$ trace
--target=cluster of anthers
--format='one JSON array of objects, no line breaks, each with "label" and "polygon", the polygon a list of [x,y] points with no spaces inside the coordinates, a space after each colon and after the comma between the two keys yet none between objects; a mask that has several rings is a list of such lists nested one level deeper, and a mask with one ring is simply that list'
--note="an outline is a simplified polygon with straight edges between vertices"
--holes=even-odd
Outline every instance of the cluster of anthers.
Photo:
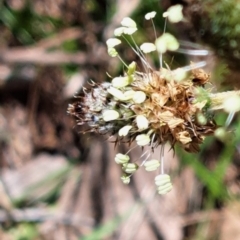
[{"label": "cluster of anthers", "polygon": [[[118,57],[123,63],[126,70],[123,76],[114,77],[110,82],[106,82],[99,84],[92,82],[92,86],[90,90],[84,90],[84,96],[80,97],[81,101],[70,104],[68,108],[68,113],[75,116],[79,125],[86,124],[90,127],[89,131],[116,136],[116,142],[127,142],[131,143],[135,142],[138,147],[150,146],[150,150],[145,151],[141,157],[141,164],[139,165],[135,162],[130,161],[129,153],[131,149],[126,154],[118,153],[115,158],[116,163],[121,165],[123,173],[121,178],[124,184],[128,184],[132,175],[140,166],[144,167],[148,171],[154,171],[159,169],[159,175],[156,176],[155,181],[157,188],[159,194],[164,194],[170,191],[172,187],[169,175],[165,174],[163,165],[164,145],[167,141],[173,147],[177,143],[189,152],[197,152],[206,135],[213,134],[216,128],[214,121],[208,116],[211,103],[211,95],[204,88],[209,81],[209,75],[194,65],[173,70],[162,67],[162,54],[169,50],[174,52],[179,48],[179,44],[175,37],[168,33],[163,33],[154,43],[143,43],[139,48],[131,35],[137,30],[137,25],[132,19],[127,17],[122,20],[121,27],[115,29],[114,34],[116,38],[107,39],[108,54],[113,57]],[[120,57],[115,47],[121,43],[120,38],[126,40],[130,45],[133,50],[139,57],[144,67],[144,72],[137,71],[138,66],[133,62],[127,65]],[[179,4],[165,12],[163,16],[174,22],[182,20],[182,8]],[[146,54],[155,51],[159,54],[161,69],[158,71],[152,69],[146,59]],[[160,145],[162,146],[160,160],[150,158],[154,149]],[[152,12],[145,15],[146,20],[152,20],[156,13]],[[130,35],[131,43],[127,40],[126,35]]]}]

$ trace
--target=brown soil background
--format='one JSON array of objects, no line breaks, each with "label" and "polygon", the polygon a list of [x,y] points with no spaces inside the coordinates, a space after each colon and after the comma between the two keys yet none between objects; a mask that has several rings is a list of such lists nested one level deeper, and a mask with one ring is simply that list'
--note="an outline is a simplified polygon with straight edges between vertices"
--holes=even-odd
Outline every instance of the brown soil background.
[{"label": "brown soil background", "polygon": [[[130,185],[126,186],[120,181],[121,171],[114,161],[114,154],[120,150],[128,149],[126,145],[116,146],[106,141],[106,137],[93,134],[78,134],[83,129],[75,125],[75,121],[66,114],[67,105],[74,100],[73,95],[87,85],[89,79],[99,82],[106,81],[106,71],[113,75],[118,71],[119,63],[107,55],[105,42],[123,17],[131,15],[141,4],[140,0],[126,1],[116,1],[116,10],[108,23],[103,15],[108,13],[109,1],[50,0],[46,1],[30,1],[29,6],[32,12],[42,17],[53,17],[62,21],[62,25],[56,28],[48,22],[41,26],[47,31],[55,32],[48,37],[35,34],[34,43],[24,45],[19,39],[18,31],[1,23],[0,50],[0,205],[0,240],[24,239],[49,240],[102,239],[136,240],[155,239],[173,240],[188,239],[240,239],[240,206],[236,196],[239,196],[239,155],[236,151],[233,162],[226,169],[225,183],[229,191],[234,197],[227,201],[216,201],[210,209],[203,205],[205,190],[204,185],[197,178],[193,169],[189,166],[182,166],[177,155],[166,151],[166,167],[173,176],[174,189],[168,194],[162,197],[155,195],[154,174],[147,173],[141,169],[135,174]],[[213,168],[222,146],[219,142],[215,141],[202,157],[209,169]],[[26,2],[19,0],[3,1],[2,7],[16,11],[22,11],[26,6]],[[65,51],[62,46],[68,41],[75,41],[80,48],[73,51]],[[67,74],[64,67],[68,63],[78,67],[72,75]],[[186,29],[193,27],[183,24],[177,33],[186,38]],[[164,1],[160,4],[156,1],[156,8],[166,7],[173,3]],[[207,58],[209,72],[212,68],[212,60],[216,58],[212,55]],[[140,149],[131,152],[133,158],[138,158],[141,153]],[[127,50],[124,53],[128,60],[134,58]],[[155,150],[156,158],[160,155],[159,150]]]}]

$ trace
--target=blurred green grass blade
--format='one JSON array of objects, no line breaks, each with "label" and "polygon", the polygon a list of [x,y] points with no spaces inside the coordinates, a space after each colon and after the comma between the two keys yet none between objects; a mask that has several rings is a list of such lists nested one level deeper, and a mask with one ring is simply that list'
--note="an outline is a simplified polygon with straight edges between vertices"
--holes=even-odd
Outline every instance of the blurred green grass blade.
[{"label": "blurred green grass blade", "polygon": [[[177,148],[177,153],[183,163],[189,165],[193,168],[196,175],[204,185],[207,189],[212,198],[217,199],[223,199],[227,197],[227,193],[226,189],[223,184],[224,174],[220,174],[218,170],[211,171],[206,167],[204,165],[200,160],[197,155],[195,155],[187,153],[183,153],[181,149]],[[220,163],[217,165],[216,170],[221,164],[221,168],[226,167],[226,159],[224,154],[224,164],[223,166],[221,160]],[[227,161],[228,163],[230,158],[231,160],[231,158],[230,154],[229,157]]]},{"label": "blurred green grass blade", "polygon": [[67,176],[70,172],[73,167],[72,165],[68,165],[51,174],[47,176],[39,182],[30,186],[25,190],[20,197],[16,199],[12,199],[14,204],[16,206],[22,203],[23,202],[28,201],[32,202],[38,200],[45,200],[49,198],[62,188],[62,183]]},{"label": "blurred green grass blade", "polygon": [[[197,176],[206,187],[208,190],[212,198],[217,199],[223,199],[227,197],[228,195],[227,190],[224,184],[224,179],[226,171],[229,165],[231,164],[233,155],[235,150],[236,141],[234,140],[227,143],[221,153],[216,165],[215,169],[212,171],[210,170],[206,167],[204,165],[201,161],[197,159],[197,156],[186,154],[179,154],[179,156],[183,156],[181,158],[183,162],[187,164],[192,166]],[[205,142],[204,147],[211,144],[211,143],[214,138],[210,138]]]},{"label": "blurred green grass blade", "polygon": [[100,240],[111,235],[118,227],[123,221],[126,218],[124,217],[115,217],[115,218],[101,226],[93,230],[93,232],[89,235],[85,237],[79,239],[82,240]]},{"label": "blurred green grass blade", "polygon": [[29,223],[22,223],[15,226],[9,230],[10,233],[14,240],[30,240],[35,239],[38,235],[37,229],[36,225]]},{"label": "blurred green grass blade", "polygon": [[12,11],[11,11],[7,8],[3,6],[1,6],[0,11],[0,19],[5,25],[11,29],[15,27],[17,23],[17,20]]}]

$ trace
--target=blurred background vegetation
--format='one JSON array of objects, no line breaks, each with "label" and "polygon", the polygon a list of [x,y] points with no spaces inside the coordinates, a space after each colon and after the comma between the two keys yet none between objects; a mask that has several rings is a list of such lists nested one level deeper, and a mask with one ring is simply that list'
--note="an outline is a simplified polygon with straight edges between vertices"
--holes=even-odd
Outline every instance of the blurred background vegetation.
[{"label": "blurred background vegetation", "polygon": [[[27,240],[118,239],[122,240],[139,239],[190,240],[240,239],[240,158],[239,154],[240,124],[238,113],[227,130],[229,134],[220,139],[210,137],[206,139],[199,154],[189,154],[178,148],[173,152],[166,151],[167,170],[173,178],[174,189],[165,196],[155,196],[154,174],[148,174],[140,169],[134,176],[130,186],[123,185],[120,179],[121,171],[114,162],[114,155],[118,149],[114,149],[114,144],[108,143],[105,137],[89,134],[82,135],[77,133],[83,128],[75,126],[75,122],[66,113],[67,105],[73,101],[73,95],[84,87],[91,78],[96,82],[110,81],[107,73],[114,77],[123,70],[122,64],[108,56],[105,43],[108,38],[113,36],[113,31],[119,24],[123,17],[130,16],[138,23],[139,30],[135,38],[137,42],[154,41],[154,34],[152,26],[144,20],[144,15],[152,10],[157,12],[155,23],[158,37],[163,31],[162,12],[172,5],[180,3],[184,6],[183,10],[186,20],[176,25],[168,25],[168,30],[179,39],[189,42],[185,49],[191,49],[195,42],[200,49],[210,50],[207,56],[188,56],[183,54],[171,53],[163,57],[171,68],[187,65],[191,62],[206,61],[206,69],[211,75],[213,83],[213,91],[239,89],[240,27],[240,2],[231,0],[225,1],[208,0],[204,1],[190,0],[181,1],[167,0],[115,0],[31,0],[0,0],[0,195],[0,240]],[[139,60],[127,45],[120,49],[121,55],[127,63]],[[225,113],[217,112],[215,118],[218,125],[224,125],[227,117]],[[142,152],[136,150],[132,155],[137,159]],[[128,149],[123,144],[120,149]],[[160,156],[157,149],[156,158]]]}]

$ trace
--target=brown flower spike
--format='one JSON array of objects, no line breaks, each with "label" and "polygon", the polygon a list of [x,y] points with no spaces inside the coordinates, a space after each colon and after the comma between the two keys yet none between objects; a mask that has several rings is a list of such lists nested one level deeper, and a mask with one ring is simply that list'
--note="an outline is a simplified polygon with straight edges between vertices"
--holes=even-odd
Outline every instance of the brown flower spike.
[{"label": "brown flower spike", "polygon": [[[69,105],[68,109],[68,113],[76,118],[78,125],[87,125],[89,131],[116,137],[116,143],[121,142],[135,142],[139,147],[150,146],[151,150],[146,150],[139,159],[143,162],[139,165],[135,161],[131,163],[128,153],[131,149],[126,154],[118,153],[115,157],[115,162],[122,167],[123,174],[121,178],[124,184],[128,184],[132,175],[139,167],[144,166],[147,171],[154,171],[160,168],[160,174],[156,176],[155,183],[159,194],[164,194],[170,191],[172,187],[170,176],[164,173],[164,143],[169,142],[172,148],[177,144],[181,145],[187,152],[198,152],[201,144],[206,136],[215,133],[216,125],[212,119],[212,115],[211,111],[217,109],[224,109],[231,114],[231,113],[239,110],[231,103],[238,101],[240,110],[240,93],[235,94],[235,98],[231,99],[232,92],[212,94],[205,89],[205,85],[209,83],[209,74],[205,73],[203,69],[197,69],[197,64],[187,67],[171,70],[162,67],[162,56],[167,50],[175,51],[180,47],[178,42],[170,33],[165,33],[156,40],[155,44],[151,43],[145,43],[138,47],[131,35],[137,30],[137,25],[131,18],[124,18],[120,27],[114,30],[115,36],[125,38],[125,35],[129,35],[134,45],[130,45],[132,49],[139,57],[144,67],[144,72],[137,71],[138,67],[134,61],[129,65],[123,62],[115,47],[121,43],[120,38],[110,38],[107,42],[108,52],[111,57],[118,57],[123,63],[126,70],[123,76],[119,76],[112,79],[111,83],[107,82],[100,84],[92,82],[89,90],[85,89],[79,101]],[[160,58],[160,70],[156,71],[152,69],[146,59],[145,54],[158,50]],[[174,7],[171,7],[163,16],[174,22],[178,21],[182,19],[182,8],[179,4]],[[162,144],[160,160],[151,158],[152,150],[160,145]],[[146,20],[154,18],[156,12],[152,12],[145,15]]]},{"label": "brown flower spike", "polygon": [[[192,74],[184,80],[180,81],[176,80],[178,72],[165,69],[158,71],[149,70],[149,73],[143,73],[134,71],[135,63],[132,63],[124,77],[117,77],[120,85],[124,78],[128,79],[129,84],[120,88],[115,88],[115,84],[105,83],[99,85],[95,84],[85,95],[79,102],[69,105],[68,113],[76,117],[78,124],[86,124],[90,127],[89,131],[94,131],[101,134],[117,135],[117,141],[126,140],[131,143],[136,140],[138,145],[142,146],[146,145],[150,145],[154,148],[161,144],[168,142],[173,146],[178,143],[186,150],[190,152],[195,152],[199,151],[199,146],[202,142],[205,136],[213,133],[215,129],[215,125],[213,121],[207,119],[205,116],[209,102],[206,100],[198,101],[197,94],[202,87],[209,81],[209,75],[202,70],[192,70]],[[143,142],[137,140],[142,136]]]}]

